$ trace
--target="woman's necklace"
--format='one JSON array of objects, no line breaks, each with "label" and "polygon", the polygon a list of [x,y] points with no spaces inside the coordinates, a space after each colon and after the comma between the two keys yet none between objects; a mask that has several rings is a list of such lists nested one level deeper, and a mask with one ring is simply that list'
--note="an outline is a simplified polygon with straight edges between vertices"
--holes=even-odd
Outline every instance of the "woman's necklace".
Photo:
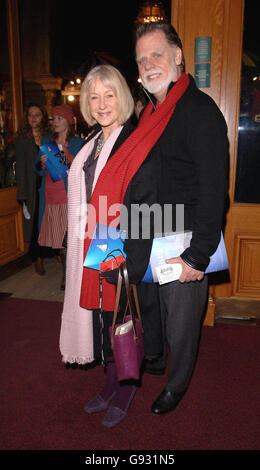
[{"label": "woman's necklace", "polygon": [[104,139],[103,134],[102,132],[100,136],[99,136],[96,150],[95,155],[95,160],[98,157],[102,149],[105,142]]}]

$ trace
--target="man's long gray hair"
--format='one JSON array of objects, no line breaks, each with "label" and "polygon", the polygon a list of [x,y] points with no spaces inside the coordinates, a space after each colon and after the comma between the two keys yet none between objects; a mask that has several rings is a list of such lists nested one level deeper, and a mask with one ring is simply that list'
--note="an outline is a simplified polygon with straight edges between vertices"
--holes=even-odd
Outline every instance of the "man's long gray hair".
[{"label": "man's long gray hair", "polygon": [[160,22],[155,22],[140,24],[136,26],[135,33],[135,44],[143,35],[157,31],[162,31],[165,35],[168,42],[170,46],[176,46],[180,48],[182,52],[182,61],[180,65],[182,71],[185,72],[185,63],[182,43],[180,38],[178,34],[171,24],[165,21],[158,21]]}]

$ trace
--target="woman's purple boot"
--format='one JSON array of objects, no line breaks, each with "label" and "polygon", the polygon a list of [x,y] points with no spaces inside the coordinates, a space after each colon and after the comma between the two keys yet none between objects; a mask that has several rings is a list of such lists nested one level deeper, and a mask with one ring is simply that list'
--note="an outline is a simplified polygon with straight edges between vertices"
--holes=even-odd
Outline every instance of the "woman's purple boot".
[{"label": "woman's purple boot", "polygon": [[119,384],[117,380],[117,376],[116,372],[115,363],[109,362],[107,366],[107,373],[106,382],[101,392],[97,395],[90,402],[85,405],[84,410],[88,413],[95,413],[100,412],[108,408],[110,402],[114,398],[119,387]]},{"label": "woman's purple boot", "polygon": [[121,384],[112,403],[109,407],[107,412],[102,422],[105,427],[110,428],[115,426],[118,424],[126,417],[128,409],[133,399],[136,392],[136,386],[124,385]]}]

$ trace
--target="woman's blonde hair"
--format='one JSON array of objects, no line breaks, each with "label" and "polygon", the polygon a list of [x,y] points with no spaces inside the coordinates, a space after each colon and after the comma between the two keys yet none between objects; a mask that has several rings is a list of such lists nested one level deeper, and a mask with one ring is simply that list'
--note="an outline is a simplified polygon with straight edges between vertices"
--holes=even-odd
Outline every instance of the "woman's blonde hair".
[{"label": "woman's blonde hair", "polygon": [[134,111],[134,101],[129,88],[125,79],[119,71],[114,67],[110,65],[100,65],[93,68],[86,76],[82,84],[80,95],[80,109],[83,116],[89,126],[93,126],[97,121],[92,117],[89,104],[90,88],[91,83],[98,79],[106,86],[112,89],[118,99],[119,111],[119,123],[120,125],[124,124]]}]

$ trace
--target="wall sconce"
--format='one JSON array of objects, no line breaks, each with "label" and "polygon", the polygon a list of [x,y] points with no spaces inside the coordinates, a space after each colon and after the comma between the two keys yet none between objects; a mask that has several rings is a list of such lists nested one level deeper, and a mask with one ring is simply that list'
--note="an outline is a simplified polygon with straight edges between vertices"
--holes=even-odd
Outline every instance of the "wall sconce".
[{"label": "wall sconce", "polygon": [[81,80],[78,76],[74,79],[70,80],[62,91],[61,94],[62,94],[64,103],[68,102],[67,101],[71,103],[76,102],[79,98],[81,86]]},{"label": "wall sconce", "polygon": [[140,6],[139,10],[138,15],[136,19],[136,23],[145,23],[163,21],[167,21],[167,18],[162,2],[158,1],[146,1]]}]

